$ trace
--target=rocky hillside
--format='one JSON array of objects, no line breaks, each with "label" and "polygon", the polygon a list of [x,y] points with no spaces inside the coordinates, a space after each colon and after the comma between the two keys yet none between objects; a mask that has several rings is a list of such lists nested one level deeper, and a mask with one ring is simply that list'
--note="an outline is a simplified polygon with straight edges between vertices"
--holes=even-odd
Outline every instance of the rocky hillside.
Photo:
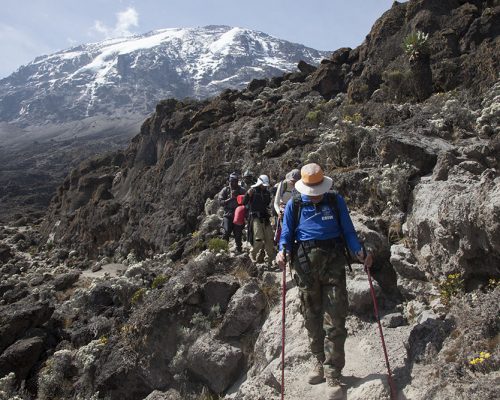
[{"label": "rocky hillside", "polygon": [[[397,3],[378,20],[364,43],[356,49],[340,49],[317,68],[302,62],[298,73],[252,81],[243,91],[227,90],[211,100],[200,101],[162,100],[126,149],[84,162],[65,179],[40,228],[5,228],[0,238],[3,276],[0,328],[0,375],[15,372],[2,380],[1,394],[40,398],[183,399],[279,399],[280,336],[279,274],[254,266],[246,255],[223,251],[215,240],[221,221],[213,198],[233,170],[253,169],[257,173],[268,173],[275,182],[290,169],[311,161],[320,162],[349,203],[359,234],[375,248],[380,281],[377,286],[390,355],[400,399],[495,399],[499,376],[500,217],[499,38],[500,6],[494,1],[413,1]],[[366,278],[358,265],[348,283],[351,311],[343,385],[349,399],[389,399]],[[290,280],[287,298],[287,375],[288,399],[327,398],[325,385],[309,386],[303,378],[311,363],[297,303],[297,293]]]},{"label": "rocky hillside", "polygon": [[146,34],[83,45],[46,56],[39,57],[0,82],[0,187],[0,217],[20,204],[25,208],[46,207],[57,186],[71,169],[90,156],[123,147],[139,129],[142,121],[153,111],[157,102],[165,98],[204,98],[212,96],[227,88],[244,88],[250,80],[295,71],[299,59],[316,65],[329,54],[250,30],[225,26],[208,26],[203,28],[165,29]]}]

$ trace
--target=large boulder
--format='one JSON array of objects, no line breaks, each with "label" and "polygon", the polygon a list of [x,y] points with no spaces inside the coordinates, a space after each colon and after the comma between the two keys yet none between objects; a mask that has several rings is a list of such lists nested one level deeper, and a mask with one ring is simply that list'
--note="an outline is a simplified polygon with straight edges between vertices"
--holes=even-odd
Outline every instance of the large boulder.
[{"label": "large boulder", "polygon": [[189,350],[188,355],[188,369],[206,383],[210,389],[217,393],[220,393],[227,389],[236,379],[242,371],[243,354],[241,350],[227,343],[220,342],[208,333],[198,339]]},{"label": "large boulder", "polygon": [[450,174],[447,180],[434,181],[429,178],[423,179],[413,192],[413,205],[407,222],[409,238],[415,243],[415,255],[418,261],[419,275],[426,273],[435,279],[451,273],[461,272],[467,277],[482,276],[489,277],[497,275],[500,261],[500,178],[494,170],[487,170],[478,177],[457,166],[456,172]]},{"label": "large boulder", "polygon": [[15,372],[17,381],[20,382],[26,378],[29,372],[38,360],[44,349],[44,338],[37,336],[32,338],[22,339],[17,341],[5,350],[0,357],[0,378],[11,372]]},{"label": "large boulder", "polygon": [[1,263],[5,263],[11,259],[14,255],[11,249],[7,244],[1,243],[0,246],[0,261]]},{"label": "large boulder", "polygon": [[0,354],[18,338],[31,328],[39,327],[49,320],[54,310],[47,302],[32,303],[26,302],[19,302],[0,308]]},{"label": "large boulder", "polygon": [[231,299],[226,313],[219,329],[218,333],[220,337],[237,337],[244,333],[251,325],[260,322],[261,312],[266,307],[266,302],[264,294],[255,280],[252,280],[238,290]]},{"label": "large boulder", "polygon": [[230,275],[225,275],[223,276],[217,276],[209,277],[206,283],[202,287],[202,306],[205,312],[209,312],[212,307],[219,307],[221,313],[225,313],[231,298],[239,287],[239,285],[235,278]]},{"label": "large boulder", "polygon": [[[373,310],[373,302],[371,292],[367,276],[359,269],[354,276],[347,280],[347,285],[349,308],[353,313],[360,314],[364,314]],[[373,279],[372,282],[376,296],[380,296],[381,291],[378,283]]]},{"label": "large boulder", "polygon": [[144,400],[182,400],[182,396],[176,390],[172,389],[165,392],[163,392],[156,390],[150,393]]},{"label": "large boulder", "polygon": [[430,362],[438,354],[442,347],[444,341],[451,332],[453,324],[451,320],[443,320],[436,318],[432,313],[424,312],[419,319],[420,323],[416,324],[413,328],[408,338],[407,344],[405,346],[408,352],[408,357],[411,362]]}]

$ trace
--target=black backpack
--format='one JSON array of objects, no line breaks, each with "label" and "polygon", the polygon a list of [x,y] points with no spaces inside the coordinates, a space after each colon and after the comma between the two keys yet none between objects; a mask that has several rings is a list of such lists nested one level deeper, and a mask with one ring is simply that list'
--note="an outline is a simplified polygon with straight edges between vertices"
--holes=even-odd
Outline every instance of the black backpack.
[{"label": "black backpack", "polygon": [[[347,246],[343,233],[340,216],[340,212],[338,207],[337,198],[338,193],[335,191],[324,193],[324,195],[328,204],[334,213],[340,228],[344,254],[350,271],[352,272],[351,261],[352,256]],[[313,203],[307,203],[302,200],[300,193],[296,192],[293,197],[292,210],[293,219],[292,230],[292,234],[295,235],[295,231],[298,226],[300,220],[301,210],[304,205],[308,205]]]}]

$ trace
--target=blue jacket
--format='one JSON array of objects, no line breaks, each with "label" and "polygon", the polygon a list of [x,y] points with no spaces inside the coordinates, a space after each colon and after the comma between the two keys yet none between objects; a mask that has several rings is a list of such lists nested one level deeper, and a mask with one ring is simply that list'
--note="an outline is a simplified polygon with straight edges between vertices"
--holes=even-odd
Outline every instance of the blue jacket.
[{"label": "blue jacket", "polygon": [[293,228],[293,198],[288,201],[285,208],[283,223],[279,246],[280,252],[285,245],[287,250],[291,252],[293,244],[295,240],[299,242],[311,240],[323,240],[335,238],[341,236],[341,229],[346,242],[351,252],[355,253],[359,252],[362,248],[356,233],[345,202],[342,196],[337,194],[337,201],[341,222],[341,228],[336,219],[335,211],[331,208],[329,202],[324,198],[316,205],[311,204],[308,196],[301,194],[302,201],[309,204],[304,204],[301,210],[298,227],[297,225],[295,233],[291,232]]}]

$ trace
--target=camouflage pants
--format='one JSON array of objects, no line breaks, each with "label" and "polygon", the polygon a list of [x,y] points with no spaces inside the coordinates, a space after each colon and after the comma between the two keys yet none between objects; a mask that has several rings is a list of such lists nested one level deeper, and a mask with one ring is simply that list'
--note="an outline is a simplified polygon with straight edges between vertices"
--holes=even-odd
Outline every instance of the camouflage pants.
[{"label": "camouflage pants", "polygon": [[345,268],[346,262],[342,251],[339,247],[326,249],[320,248],[314,248],[307,251],[308,266],[300,265],[299,258],[295,251],[294,258],[294,277],[300,290],[301,309],[310,340],[310,348],[316,358],[332,369],[332,373],[339,375],[345,364],[344,346],[347,335],[347,331],[345,327],[348,305]]}]

